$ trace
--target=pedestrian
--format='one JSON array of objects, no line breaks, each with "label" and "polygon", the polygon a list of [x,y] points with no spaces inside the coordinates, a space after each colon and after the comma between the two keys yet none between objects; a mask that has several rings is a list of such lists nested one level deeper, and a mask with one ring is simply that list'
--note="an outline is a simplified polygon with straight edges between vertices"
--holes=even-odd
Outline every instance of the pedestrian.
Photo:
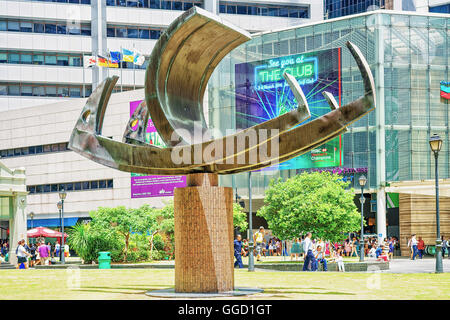
[{"label": "pedestrian", "polygon": [[311,269],[310,265],[314,265],[315,261],[314,263],[315,258],[312,249],[312,240],[311,242],[312,233],[308,232],[303,242],[303,248],[305,253],[305,257],[303,267],[303,271],[311,271]]},{"label": "pedestrian", "polygon": [[281,256],[282,254],[282,245],[280,240],[278,239],[277,238],[275,243],[276,249],[276,254],[277,256]]},{"label": "pedestrian", "polygon": [[294,256],[296,262],[301,253],[301,247],[300,242],[298,238],[296,238],[293,243],[291,249],[291,262]]},{"label": "pedestrian", "polygon": [[243,250],[243,257],[246,257],[248,254],[248,249],[249,251],[248,246],[249,246],[248,244],[248,240],[246,239],[245,238],[242,242],[244,252]]},{"label": "pedestrian", "polygon": [[45,242],[41,242],[41,244],[38,249],[39,254],[40,258],[40,263],[41,265],[45,265],[48,258],[50,254],[49,250],[47,245],[45,245]]},{"label": "pedestrian", "polygon": [[234,255],[236,259],[236,260],[234,264],[235,269],[238,265],[239,268],[243,268],[242,258],[241,256],[243,253],[242,243],[241,239],[241,235],[237,235],[235,240],[234,241]]},{"label": "pedestrian", "polygon": [[423,240],[422,237],[419,237],[419,239],[417,243],[418,252],[420,259],[424,259],[423,258],[425,247],[425,245]]},{"label": "pedestrian", "polygon": [[341,272],[345,272],[345,268],[343,260],[343,257],[342,248],[338,248],[336,252],[333,254],[335,254],[334,259],[338,266],[338,271]]},{"label": "pedestrian", "polygon": [[315,267],[314,265],[313,271],[317,271],[319,262],[320,263],[322,263],[323,267],[323,271],[327,271],[327,261],[322,250],[322,248],[319,244],[317,247],[317,250],[315,254]]},{"label": "pedestrian", "polygon": [[344,246],[345,250],[345,254],[346,256],[350,256],[351,248],[350,242],[347,238],[347,240],[345,240],[345,244]]},{"label": "pedestrian", "polygon": [[58,239],[55,245],[55,257],[59,257],[61,260],[61,254],[60,256],[61,251],[61,247]]},{"label": "pedestrian", "polygon": [[446,242],[444,236],[441,237],[442,245],[441,243],[442,247],[442,258],[445,258],[445,251],[449,250],[448,251],[448,255],[450,256],[450,248],[447,247],[447,240]]},{"label": "pedestrian", "polygon": [[53,257],[53,253],[54,253],[52,250],[52,246],[50,242],[48,242],[47,245],[49,252],[49,257]]},{"label": "pedestrian", "polygon": [[66,242],[64,246],[64,253],[65,257],[70,257],[69,246]]},{"label": "pedestrian", "polygon": [[36,252],[37,250],[35,244],[31,244],[29,245],[30,249],[30,264],[29,266],[30,268],[35,266],[36,262]]},{"label": "pedestrian", "polygon": [[264,241],[263,243],[264,237],[264,227],[260,226],[259,231],[254,234],[253,239],[254,237],[254,242],[256,246],[257,260],[258,261],[260,261],[261,257],[262,249],[263,251],[263,247]]},{"label": "pedestrian", "polygon": [[418,249],[417,248],[417,244],[416,235],[414,234],[412,234],[411,237],[409,244],[412,250],[411,256],[411,260],[415,260],[415,258],[417,254]]},{"label": "pedestrian", "polygon": [[27,252],[25,248],[25,241],[23,238],[22,240],[18,242],[18,246],[16,252],[17,258],[17,262],[16,269],[19,269],[22,264],[23,264],[25,269],[28,269],[28,261],[27,257],[31,254]]},{"label": "pedestrian", "polygon": [[359,251],[360,253],[359,246],[359,242],[357,238],[355,237],[354,237],[352,242],[352,246],[350,247],[352,247],[351,256],[359,257]]},{"label": "pedestrian", "polygon": [[9,250],[8,249],[6,241],[5,244],[4,242],[1,248],[1,255],[5,257]]},{"label": "pedestrian", "polygon": [[389,241],[389,250],[388,257],[391,261],[393,259],[394,247],[394,245],[395,243],[393,238],[390,238]]}]

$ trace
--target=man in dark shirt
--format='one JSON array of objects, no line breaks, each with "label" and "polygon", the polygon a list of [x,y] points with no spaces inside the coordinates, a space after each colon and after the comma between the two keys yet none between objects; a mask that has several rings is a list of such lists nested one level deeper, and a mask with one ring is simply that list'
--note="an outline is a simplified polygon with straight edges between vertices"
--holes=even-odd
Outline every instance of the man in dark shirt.
[{"label": "man in dark shirt", "polygon": [[234,267],[239,266],[239,268],[243,268],[244,267],[242,261],[241,255],[242,251],[242,246],[241,235],[237,235],[236,239],[234,241],[234,255],[236,259],[235,264],[234,262]]}]

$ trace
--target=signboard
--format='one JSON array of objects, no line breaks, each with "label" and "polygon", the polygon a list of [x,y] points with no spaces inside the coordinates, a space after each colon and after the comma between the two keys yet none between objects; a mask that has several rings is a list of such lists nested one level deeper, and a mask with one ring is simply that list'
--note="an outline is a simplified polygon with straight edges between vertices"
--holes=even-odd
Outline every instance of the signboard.
[{"label": "signboard", "polygon": [[[131,173],[131,198],[156,197],[173,196],[175,187],[186,187],[186,176],[173,176],[151,175],[146,175]],[[146,138],[147,143],[159,146],[165,146],[155,127],[151,119],[149,117],[149,122],[147,127]],[[142,101],[142,100],[130,102],[130,117]]]},{"label": "signboard", "polygon": [[[297,108],[297,103],[289,86],[283,78],[283,73],[287,72],[297,79],[307,99],[311,113],[310,121],[331,111],[330,107],[322,94],[323,90],[333,94],[340,105],[341,101],[341,48],[327,50],[281,57],[253,62],[235,64],[236,130],[244,129],[271,119]],[[272,170],[333,167],[341,166],[343,158],[341,135],[305,154],[271,167]]]}]

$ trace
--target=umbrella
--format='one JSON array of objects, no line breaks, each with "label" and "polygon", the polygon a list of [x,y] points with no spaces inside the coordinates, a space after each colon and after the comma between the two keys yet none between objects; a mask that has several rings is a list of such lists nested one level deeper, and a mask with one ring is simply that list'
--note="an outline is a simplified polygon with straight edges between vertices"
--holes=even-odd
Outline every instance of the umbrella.
[{"label": "umbrella", "polygon": [[[60,238],[62,237],[62,233],[48,228],[42,227],[36,227],[38,228],[34,228],[27,231],[27,237],[30,238],[44,237],[53,238]],[[67,234],[65,232],[64,234],[64,238],[67,238]]]}]

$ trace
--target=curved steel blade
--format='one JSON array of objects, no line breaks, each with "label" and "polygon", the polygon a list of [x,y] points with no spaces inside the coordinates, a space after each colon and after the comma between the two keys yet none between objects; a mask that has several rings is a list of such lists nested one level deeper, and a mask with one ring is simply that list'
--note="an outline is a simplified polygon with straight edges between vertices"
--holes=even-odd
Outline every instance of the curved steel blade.
[{"label": "curved steel blade", "polygon": [[135,110],[131,116],[128,122],[124,133],[122,141],[125,143],[140,145],[147,145],[145,138],[148,122],[149,118],[148,111],[145,101],[142,101]]},{"label": "curved steel blade", "polygon": [[217,16],[201,8],[194,6],[174,20],[158,40],[151,54],[149,64],[146,71],[145,92],[147,106],[151,117],[159,134],[167,146],[172,146],[191,143],[201,143],[203,136],[208,129],[203,113],[203,97],[206,86],[211,74],[225,55],[241,44],[251,39],[249,33],[229,23]]}]

